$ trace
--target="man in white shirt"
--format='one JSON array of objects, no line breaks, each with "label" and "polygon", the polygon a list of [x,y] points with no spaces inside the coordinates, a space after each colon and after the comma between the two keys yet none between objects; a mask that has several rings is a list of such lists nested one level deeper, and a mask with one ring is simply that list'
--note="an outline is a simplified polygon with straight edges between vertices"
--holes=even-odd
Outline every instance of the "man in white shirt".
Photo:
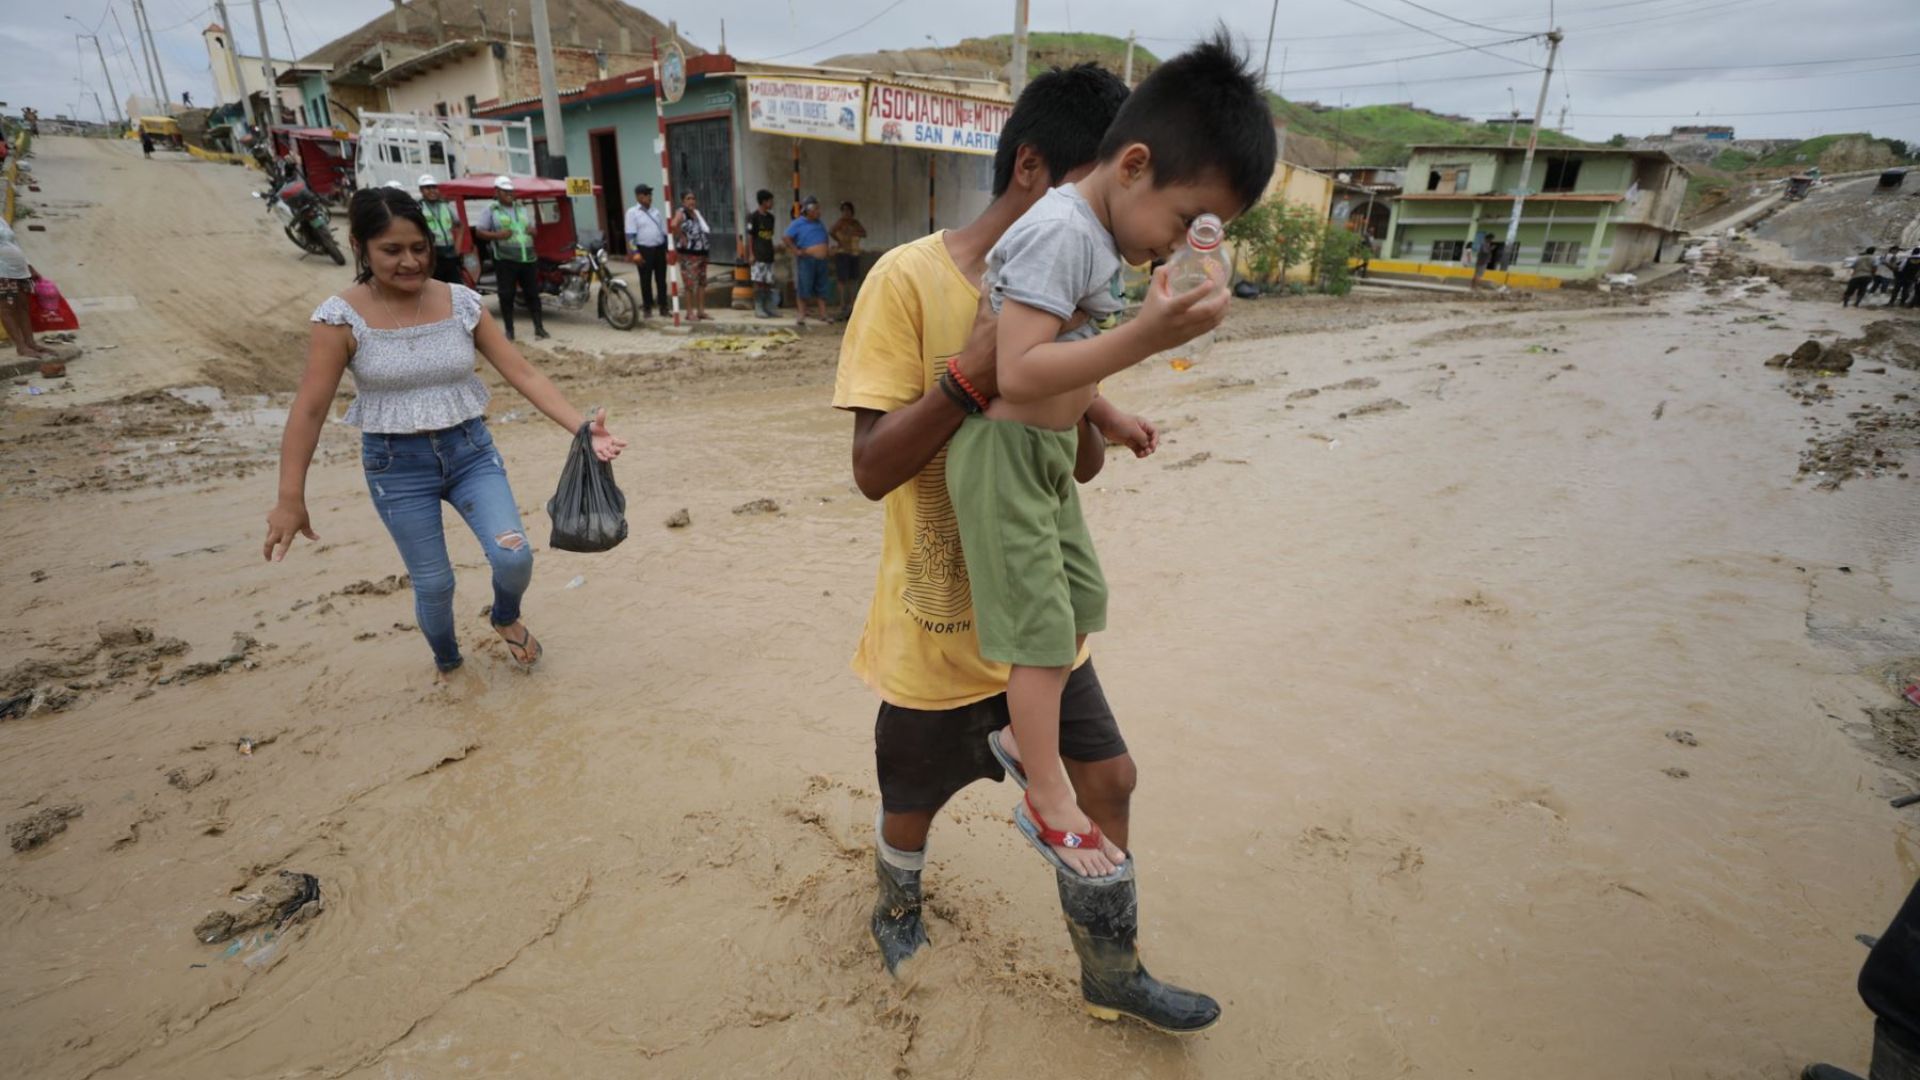
[{"label": "man in white shirt", "polygon": [[642,182],[634,188],[637,204],[628,209],[625,216],[625,229],[629,246],[629,257],[637,266],[645,318],[651,318],[655,311],[657,294],[659,310],[666,312],[670,304],[666,281],[667,241],[666,222],[660,211],[653,208],[652,187]]}]

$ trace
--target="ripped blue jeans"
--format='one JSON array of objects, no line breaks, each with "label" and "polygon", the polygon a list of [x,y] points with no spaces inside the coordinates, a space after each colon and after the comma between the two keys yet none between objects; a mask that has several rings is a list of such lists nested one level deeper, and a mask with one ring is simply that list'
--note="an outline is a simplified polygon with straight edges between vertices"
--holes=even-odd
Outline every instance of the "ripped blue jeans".
[{"label": "ripped blue jeans", "polygon": [[453,607],[455,580],[443,530],[441,502],[451,503],[477,537],[490,564],[494,591],[491,621],[496,626],[509,626],[520,619],[520,602],[532,578],[533,556],[502,462],[482,417],[453,427],[410,434],[362,433],[362,462],[372,500],[398,548],[412,582],[418,626],[430,643],[438,669],[449,672],[461,665]]}]

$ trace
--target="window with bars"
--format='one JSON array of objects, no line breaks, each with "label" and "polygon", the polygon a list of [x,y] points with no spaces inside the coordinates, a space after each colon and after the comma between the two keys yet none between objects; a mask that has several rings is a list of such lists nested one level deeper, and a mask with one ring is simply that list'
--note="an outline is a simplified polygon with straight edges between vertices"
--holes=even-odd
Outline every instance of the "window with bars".
[{"label": "window with bars", "polygon": [[1578,265],[1581,261],[1582,242],[1574,241],[1547,241],[1544,246],[1542,263],[1553,265]]},{"label": "window with bars", "polygon": [[1432,242],[1430,256],[1430,261],[1455,263],[1461,261],[1465,248],[1464,242],[1459,240],[1442,240]]}]

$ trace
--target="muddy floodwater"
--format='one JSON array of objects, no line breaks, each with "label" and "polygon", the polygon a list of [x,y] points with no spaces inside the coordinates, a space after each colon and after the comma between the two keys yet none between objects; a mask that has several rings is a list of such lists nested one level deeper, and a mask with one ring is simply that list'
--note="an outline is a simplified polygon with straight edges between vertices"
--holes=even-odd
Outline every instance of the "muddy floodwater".
[{"label": "muddy floodwater", "polygon": [[[1872,417],[1911,416],[1920,373],[1894,359],[1835,374],[1764,367],[1805,340],[1853,339],[1876,317],[1748,279],[1681,283],[1648,295],[1479,299],[1372,294],[1237,305],[1228,339],[1191,371],[1144,365],[1107,383],[1108,396],[1161,422],[1164,448],[1145,462],[1116,451],[1083,496],[1114,598],[1094,656],[1141,772],[1132,825],[1147,965],[1222,1000],[1222,1024],[1186,1042],[1085,1017],[1050,873],[1009,825],[1012,785],[975,784],[934,829],[926,881],[933,948],[899,984],[886,977],[865,928],[872,897],[873,697],[846,669],[872,590],[882,516],[849,481],[849,419],[827,407],[836,339],[819,332],[730,351],[554,318],[557,350],[535,355],[577,402],[604,403],[633,446],[618,464],[633,536],[602,556],[549,551],[544,507],[569,440],[496,381],[491,419],[538,556],[525,616],[547,647],[538,672],[519,674],[485,628],[486,570],[477,544],[450,518],[466,669],[437,685],[396,554],[369,503],[351,430],[329,426],[308,489],[317,533],[279,566],[259,559],[277,426],[301,358],[280,348],[340,278],[257,222],[241,171],[177,159],[150,173],[183,211],[139,226],[228,233],[179,276],[187,297],[96,316],[104,349],[75,361],[72,393],[9,394],[0,416],[0,636],[27,714],[0,722],[0,784],[9,825],[44,814],[37,842],[0,860],[0,1057],[13,1075],[54,1078],[547,1076],[993,1078],[1031,1073],[1148,1078],[1787,1077],[1816,1058],[1864,1069],[1870,1019],[1851,987],[1864,953],[1920,871],[1920,816],[1887,803],[1915,786],[1914,713],[1894,692],[1920,656],[1920,458]],[[31,254],[77,296],[138,293],[124,260],[85,259],[74,244],[125,215],[138,151],[51,139],[35,171],[74,202],[61,244]],[[192,932],[211,912],[243,912],[285,869],[315,876],[323,907],[210,945]],[[220,334],[246,346],[245,378],[169,307],[215,302],[250,271],[276,296],[231,303]],[[1804,454],[1841,436],[1868,440],[1843,479]]]}]

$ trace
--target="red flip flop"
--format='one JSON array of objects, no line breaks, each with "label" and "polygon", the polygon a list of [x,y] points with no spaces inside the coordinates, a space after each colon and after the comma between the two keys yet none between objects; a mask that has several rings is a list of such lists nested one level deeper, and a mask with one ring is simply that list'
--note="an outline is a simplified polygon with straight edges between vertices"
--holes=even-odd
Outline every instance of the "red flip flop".
[{"label": "red flip flop", "polygon": [[1030,794],[1024,798],[1025,809],[1035,827],[1035,833],[1041,842],[1051,847],[1062,847],[1070,849],[1101,849],[1103,837],[1097,826],[1090,822],[1089,831],[1085,833],[1052,829],[1032,806]]}]

